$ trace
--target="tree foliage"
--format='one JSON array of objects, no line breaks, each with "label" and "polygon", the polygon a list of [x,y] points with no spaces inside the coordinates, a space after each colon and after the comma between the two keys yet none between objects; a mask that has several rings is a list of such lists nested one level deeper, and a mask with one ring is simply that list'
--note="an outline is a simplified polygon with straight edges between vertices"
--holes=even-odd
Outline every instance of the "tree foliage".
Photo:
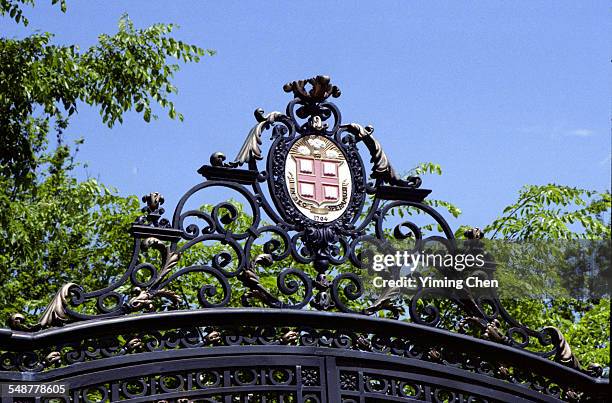
[{"label": "tree foliage", "polygon": [[551,184],[546,185],[527,185],[520,190],[518,200],[504,208],[502,216],[495,220],[484,229],[489,238],[500,237],[504,239],[520,240],[569,239],[609,239],[611,235],[610,222],[610,208],[612,200],[610,192],[601,192]]},{"label": "tree foliage", "polygon": [[[528,277],[523,277],[523,282],[519,282],[516,273],[504,271],[502,266],[500,275],[512,276],[505,282],[515,288],[529,289],[537,283],[548,284],[555,283],[561,285],[560,290],[546,289],[553,298],[504,298],[503,303],[509,313],[523,324],[533,329],[540,329],[554,324],[565,335],[574,352],[582,363],[595,363],[610,365],[610,304],[609,289],[607,298],[577,298],[567,293],[592,279],[589,267],[583,267],[587,261],[594,261],[596,265],[609,271],[611,255],[610,244],[611,237],[610,218],[612,199],[609,191],[601,192],[554,184],[541,185],[526,185],[519,192],[517,200],[504,208],[501,216],[484,228],[486,238],[509,240],[522,243],[519,247],[513,246],[515,253],[518,248],[528,249],[520,257],[534,281],[527,281]],[[594,288],[598,284],[589,284]]]},{"label": "tree foliage", "polygon": [[[34,6],[36,0],[0,0],[0,15],[4,16],[7,15],[11,18],[17,23],[21,23],[25,26],[29,26],[29,20],[24,16],[22,7],[23,5]],[[61,11],[65,12],[67,7],[66,0],[50,0],[53,5],[59,4]]]},{"label": "tree foliage", "polygon": [[[183,116],[177,112],[171,97],[178,90],[173,84],[173,74],[179,70],[179,62],[197,62],[203,56],[212,52],[176,39],[171,35],[176,26],[169,24],[156,24],[144,29],[136,28],[125,14],[119,21],[118,33],[111,35],[101,34],[96,45],[81,51],[77,45],[59,45],[53,43],[53,35],[49,33],[36,33],[21,39],[0,38],[0,132],[2,140],[0,151],[0,286],[0,321],[4,323],[10,313],[25,311],[26,315],[37,316],[61,285],[76,279],[89,291],[107,284],[127,267],[133,244],[127,230],[139,211],[139,202],[134,196],[122,197],[112,188],[91,179],[80,181],[75,178],[75,156],[83,140],[75,140],[76,147],[66,141],[70,120],[82,106],[91,106],[99,110],[103,124],[109,127],[122,122],[125,113],[134,109],[147,122],[154,118],[154,104],[167,112],[170,118],[182,120]],[[21,6],[34,6],[34,0],[0,0],[0,14],[28,26]],[[65,12],[66,2],[53,0]]]},{"label": "tree foliage", "polygon": [[[0,128],[3,140],[3,146],[0,153],[0,171],[5,176],[13,176],[21,184],[34,179],[37,161],[36,155],[44,148],[53,124],[60,133],[67,128],[69,118],[76,113],[80,103],[94,106],[99,110],[103,123],[109,127],[122,122],[124,113],[134,109],[147,122],[156,117],[152,107],[155,102],[166,110],[170,118],[182,120],[184,116],[177,112],[170,96],[178,91],[172,83],[173,75],[179,68],[178,63],[169,63],[169,58],[187,62],[198,62],[201,56],[214,53],[178,40],[170,36],[176,26],[169,24],[156,24],[144,29],[136,29],[126,14],[120,18],[118,32],[114,35],[100,34],[98,43],[82,52],[77,45],[64,46],[52,43],[53,34],[48,33],[34,34],[23,39],[0,38]],[[13,11],[17,2],[9,2]],[[2,10],[8,9],[5,3]]]},{"label": "tree foliage", "polygon": [[[610,303],[609,290],[601,290],[593,297],[573,295],[575,290],[581,290],[584,286],[591,288],[606,287],[602,284],[593,284],[593,266],[610,271],[610,213],[612,209],[610,191],[600,192],[553,184],[541,185],[526,185],[520,191],[516,201],[504,208],[502,215],[483,229],[487,238],[513,241],[506,247],[514,252],[523,251],[518,255],[519,265],[504,268],[505,260],[498,268],[499,275],[507,278],[505,291],[511,292],[510,288],[520,289],[525,296],[521,298],[503,298],[503,304],[510,314],[523,324],[533,329],[541,329],[545,326],[557,326],[566,337],[574,352],[583,364],[594,363],[609,365],[610,357]],[[537,284],[542,284],[549,297],[533,298],[528,295],[530,289],[538,290]],[[503,247],[498,241],[495,248],[498,254]],[[516,272],[522,269],[528,272],[528,277]],[[607,294],[605,298],[598,297]]]},{"label": "tree foliage", "polygon": [[112,189],[92,179],[81,181],[76,180],[72,174],[74,166],[68,148],[63,146],[38,160],[46,166],[25,192],[11,194],[12,180],[0,175],[0,282],[2,286],[0,294],[0,316],[4,321],[14,312],[25,312],[32,316],[39,316],[53,294],[63,285],[76,279],[91,289],[102,288],[128,265],[132,247],[131,237],[126,230],[139,212],[139,200],[135,197],[121,197]]}]

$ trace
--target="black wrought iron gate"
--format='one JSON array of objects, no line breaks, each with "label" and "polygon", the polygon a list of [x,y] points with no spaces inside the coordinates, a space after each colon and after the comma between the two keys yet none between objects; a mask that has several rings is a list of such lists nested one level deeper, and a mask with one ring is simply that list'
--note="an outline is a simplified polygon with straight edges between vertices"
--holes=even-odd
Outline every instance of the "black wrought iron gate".
[{"label": "black wrought iron gate", "polygon": [[[143,214],[131,227],[134,243],[133,260],[123,275],[104,289],[89,291],[73,282],[63,286],[35,325],[20,313],[11,317],[11,329],[0,329],[0,382],[55,383],[68,385],[65,395],[53,397],[15,398],[15,401],[100,402],[383,402],[606,401],[608,383],[598,365],[582,367],[557,328],[534,330],[521,325],[505,311],[494,291],[484,295],[465,290],[441,295],[452,303],[453,328],[445,328],[441,310],[451,307],[430,302],[429,297],[441,292],[421,285],[409,299],[392,292],[372,298],[364,284],[363,242],[374,242],[385,247],[392,240],[413,239],[415,254],[433,242],[454,254],[458,247],[448,223],[424,200],[431,191],[422,189],[419,177],[399,178],[369,126],[342,123],[339,109],[327,99],[341,94],[325,75],[288,84],[283,88],[295,96],[284,113],[255,111],[257,122],[233,162],[217,151],[199,171],[206,179],[189,190],[178,203],[170,219],[164,218],[163,197],[156,192],[144,197]],[[189,207],[197,196],[202,206],[208,199],[201,194],[221,188],[233,191],[242,201],[246,214],[232,200],[205,207]],[[409,209],[430,222],[418,226],[412,216],[403,218],[390,229],[384,227],[395,208]],[[271,145],[264,170],[260,168],[262,133],[271,129]],[[364,145],[372,164],[369,183],[358,146]],[[479,229],[468,230],[469,248],[481,248]],[[488,278],[494,278],[495,268],[491,263],[481,271]]]}]

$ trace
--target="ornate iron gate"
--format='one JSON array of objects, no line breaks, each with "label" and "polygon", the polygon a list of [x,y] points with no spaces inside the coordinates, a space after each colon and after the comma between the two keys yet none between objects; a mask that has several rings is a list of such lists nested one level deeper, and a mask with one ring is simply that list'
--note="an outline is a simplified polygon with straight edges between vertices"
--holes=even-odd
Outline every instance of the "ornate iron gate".
[{"label": "ornate iron gate", "polygon": [[[413,238],[418,249],[431,242],[453,249],[453,233],[443,217],[424,201],[430,191],[421,189],[419,177],[399,178],[369,126],[342,124],[339,109],[327,99],[341,95],[324,75],[287,84],[283,89],[295,95],[284,113],[255,111],[257,122],[233,162],[217,151],[199,171],[206,179],[184,194],[169,220],[163,217],[163,197],[156,192],[144,197],[144,213],[130,229],[134,239],[133,260],[123,275],[103,290],[87,291],[74,282],[64,285],[36,324],[28,324],[24,315],[14,314],[9,329],[0,329],[0,382],[62,382],[70,386],[66,396],[58,398],[34,398],[29,401],[232,402],[387,402],[416,401],[457,402],[532,401],[605,401],[608,384],[597,365],[582,369],[560,332],[551,326],[540,331],[524,327],[507,314],[494,292],[484,295],[450,293],[444,296],[454,304],[457,332],[442,328],[440,307],[427,299],[433,290],[421,286],[405,304],[392,293],[369,299],[359,270],[365,265],[359,248],[366,241]],[[202,193],[220,188],[233,191],[250,211],[246,215],[231,200],[201,208],[188,207]],[[409,207],[431,221],[423,226],[402,218],[391,230],[384,227],[394,208]],[[260,168],[262,133],[271,129],[271,145],[264,170]],[[359,149],[362,143],[371,159],[370,182]],[[465,234],[473,241],[470,247],[479,247],[480,231],[474,229]],[[439,234],[430,235],[423,228],[439,228]],[[159,263],[153,263],[153,250],[158,252]],[[487,276],[494,275],[494,266],[488,266]],[[546,348],[532,351],[533,344]]]}]

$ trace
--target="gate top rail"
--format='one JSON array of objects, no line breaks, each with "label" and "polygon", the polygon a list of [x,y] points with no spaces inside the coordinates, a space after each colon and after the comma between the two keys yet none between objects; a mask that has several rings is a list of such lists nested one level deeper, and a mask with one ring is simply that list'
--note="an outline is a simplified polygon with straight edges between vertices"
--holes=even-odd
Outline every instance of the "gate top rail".
[{"label": "gate top rail", "polygon": [[426,340],[427,345],[448,347],[461,345],[461,349],[476,355],[487,357],[494,357],[495,361],[512,363],[531,368],[537,373],[558,380],[570,381],[581,387],[594,387],[598,384],[609,385],[606,379],[594,378],[583,372],[565,366],[529,352],[491,341],[478,339],[464,334],[450,332],[434,327],[388,319],[364,316],[357,314],[284,309],[274,310],[262,308],[212,308],[186,311],[145,313],[130,316],[86,321],[32,333],[2,329],[0,333],[0,342],[3,347],[19,351],[27,351],[58,344],[79,341],[85,337],[89,338],[131,333],[136,334],[148,331],[211,326],[217,328],[230,329],[238,324],[242,326],[259,326],[263,323],[270,327],[297,327],[305,329],[315,329],[338,330],[343,334],[351,334],[350,329],[355,329],[359,332],[391,337],[405,337],[411,340]]},{"label": "gate top rail", "polygon": [[[0,380],[52,381],[57,376],[66,376],[87,368],[93,372],[120,365],[112,361],[121,358],[122,366],[168,359],[169,349],[176,358],[187,357],[190,349],[199,355],[214,354],[313,354],[336,355],[355,359],[372,359],[371,354],[387,356],[390,369],[399,365],[407,365],[451,377],[460,369],[466,377],[478,378],[494,389],[506,382],[510,391],[515,387],[531,389],[553,399],[581,400],[598,399],[607,396],[609,382],[521,349],[429,326],[357,314],[287,309],[245,308],[214,308],[206,309],[148,313],[78,322],[33,333],[8,330],[0,331],[0,345],[16,353],[4,354],[0,370]],[[90,363],[79,370],[72,365]],[[168,369],[181,369],[169,363]]]}]

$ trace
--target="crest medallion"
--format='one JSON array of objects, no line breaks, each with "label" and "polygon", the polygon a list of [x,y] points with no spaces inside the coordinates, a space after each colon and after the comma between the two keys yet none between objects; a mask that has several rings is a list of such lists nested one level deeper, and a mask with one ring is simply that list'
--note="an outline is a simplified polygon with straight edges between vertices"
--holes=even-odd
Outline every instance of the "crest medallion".
[{"label": "crest medallion", "polygon": [[348,206],[352,191],[352,184],[351,173],[345,156],[341,149],[327,137],[319,135],[303,136],[293,143],[287,155],[285,166],[285,181],[291,201],[300,212],[313,221],[322,222],[330,222],[340,218]]}]

